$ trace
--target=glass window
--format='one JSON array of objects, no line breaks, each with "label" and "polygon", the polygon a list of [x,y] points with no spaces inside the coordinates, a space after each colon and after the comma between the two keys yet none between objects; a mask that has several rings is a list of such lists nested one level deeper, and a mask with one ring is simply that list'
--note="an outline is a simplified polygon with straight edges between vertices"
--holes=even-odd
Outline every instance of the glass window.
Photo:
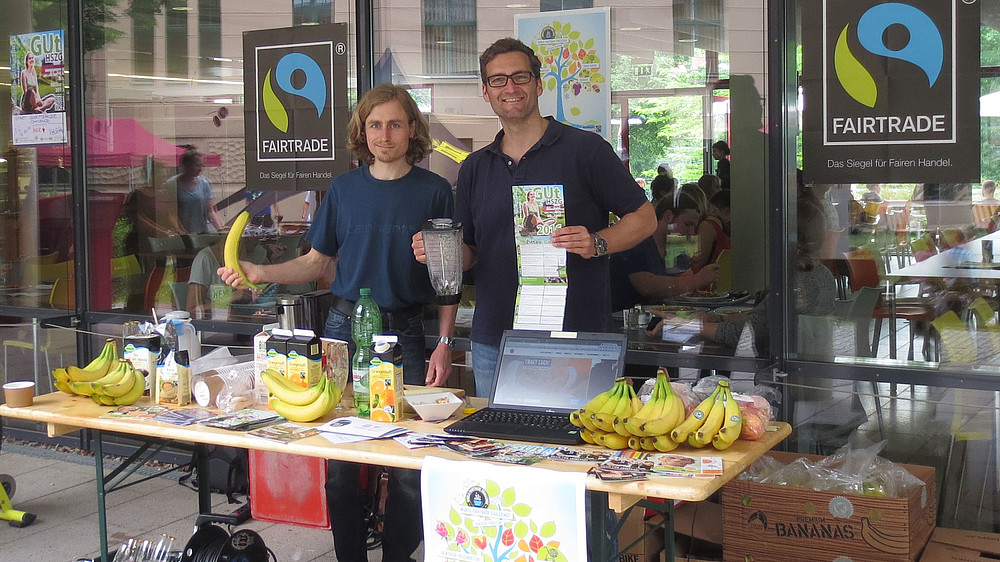
[{"label": "glass window", "polygon": [[439,75],[460,74],[475,74],[478,69],[478,54],[476,50],[476,0],[424,0],[423,13],[424,34],[423,51],[426,68],[426,73]]}]

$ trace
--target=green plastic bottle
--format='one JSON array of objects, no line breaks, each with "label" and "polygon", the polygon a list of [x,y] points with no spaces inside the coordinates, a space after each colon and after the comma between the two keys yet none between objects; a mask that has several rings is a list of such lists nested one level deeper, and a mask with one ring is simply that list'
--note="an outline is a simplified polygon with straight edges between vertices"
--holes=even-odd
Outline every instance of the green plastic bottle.
[{"label": "green plastic bottle", "polygon": [[373,337],[382,333],[382,321],[380,309],[371,296],[370,288],[360,288],[360,297],[355,306],[352,321],[352,335],[356,348],[352,362],[352,378],[355,410],[358,417],[370,418],[370,394],[368,373],[371,356],[371,349]]}]

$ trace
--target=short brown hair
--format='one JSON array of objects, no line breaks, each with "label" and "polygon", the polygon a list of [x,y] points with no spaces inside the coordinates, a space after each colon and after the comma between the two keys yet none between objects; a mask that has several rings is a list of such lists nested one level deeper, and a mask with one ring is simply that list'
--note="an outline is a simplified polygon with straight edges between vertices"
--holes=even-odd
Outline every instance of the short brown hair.
[{"label": "short brown hair", "polygon": [[409,123],[414,123],[414,137],[409,139],[409,145],[406,155],[407,162],[412,165],[420,161],[430,153],[431,145],[428,122],[418,108],[415,102],[406,89],[392,84],[384,83],[376,86],[362,96],[354,110],[348,125],[348,138],[346,147],[353,152],[358,159],[368,164],[374,163],[374,156],[368,149],[365,134],[365,123],[374,107],[394,100],[398,101],[406,114]]},{"label": "short brown hair", "polygon": [[521,41],[517,39],[509,37],[505,37],[496,41],[485,50],[481,55],[479,59],[481,79],[485,85],[487,79],[486,72],[486,66],[490,62],[498,55],[515,52],[524,53],[528,58],[530,63],[532,75],[536,78],[540,78],[541,61],[531,48],[527,46]]}]

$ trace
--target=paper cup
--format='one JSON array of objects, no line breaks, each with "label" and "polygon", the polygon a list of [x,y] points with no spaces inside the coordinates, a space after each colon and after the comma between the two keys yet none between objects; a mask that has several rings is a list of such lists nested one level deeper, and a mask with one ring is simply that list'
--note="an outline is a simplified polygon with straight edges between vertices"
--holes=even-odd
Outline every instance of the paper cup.
[{"label": "paper cup", "polygon": [[33,402],[35,383],[30,381],[16,381],[4,384],[3,387],[5,402],[8,407],[20,407],[31,406]]}]

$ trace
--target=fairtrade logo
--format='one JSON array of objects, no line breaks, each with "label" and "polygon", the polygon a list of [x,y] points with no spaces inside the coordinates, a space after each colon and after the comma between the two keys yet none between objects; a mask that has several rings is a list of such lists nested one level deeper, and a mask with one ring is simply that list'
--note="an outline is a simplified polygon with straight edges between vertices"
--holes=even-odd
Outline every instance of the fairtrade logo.
[{"label": "fairtrade logo", "polygon": [[[306,55],[299,53],[290,53],[280,58],[273,71],[278,88],[287,93],[301,97],[311,102],[317,111],[317,117],[321,117],[326,104],[328,88],[322,70],[314,60]],[[272,70],[269,68],[264,78],[262,101],[265,112],[271,124],[284,133],[288,133],[289,121],[288,112],[274,91],[272,84]],[[292,75],[297,71],[302,71],[305,76],[305,80],[301,87],[297,88],[292,84]]]},{"label": "fairtrade logo", "polygon": [[[887,3],[872,7],[863,14],[857,24],[857,38],[862,47],[872,54],[913,63],[925,73],[930,88],[937,81],[943,65],[944,53],[943,39],[935,24],[927,14],[912,6],[900,3]],[[868,107],[874,107],[878,97],[878,90],[874,78],[851,51],[847,43],[850,24],[846,24],[838,38],[834,55],[834,65],[838,79],[846,92],[855,100]],[[885,31],[893,25],[902,25],[910,35],[906,46],[895,50],[884,44]]]},{"label": "fairtrade logo", "polygon": [[768,526],[767,517],[763,511],[757,510],[748,517],[747,522],[748,527],[759,530],[767,530]]}]

